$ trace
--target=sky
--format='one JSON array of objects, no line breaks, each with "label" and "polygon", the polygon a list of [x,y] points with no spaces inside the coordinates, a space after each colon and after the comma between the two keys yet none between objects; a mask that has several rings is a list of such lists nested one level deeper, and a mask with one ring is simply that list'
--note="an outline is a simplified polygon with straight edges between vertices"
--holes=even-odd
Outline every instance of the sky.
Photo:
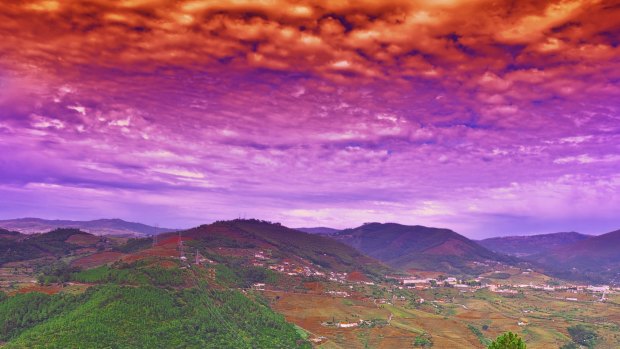
[{"label": "sky", "polygon": [[599,234],[620,228],[620,2],[599,0],[533,1],[482,0],[346,1],[231,0],[227,1],[167,0],[70,1],[0,1],[0,218],[33,217],[67,219],[119,218],[167,227],[182,228],[224,219],[252,217],[301,226],[353,227],[373,221],[446,227],[472,237],[571,231]]}]

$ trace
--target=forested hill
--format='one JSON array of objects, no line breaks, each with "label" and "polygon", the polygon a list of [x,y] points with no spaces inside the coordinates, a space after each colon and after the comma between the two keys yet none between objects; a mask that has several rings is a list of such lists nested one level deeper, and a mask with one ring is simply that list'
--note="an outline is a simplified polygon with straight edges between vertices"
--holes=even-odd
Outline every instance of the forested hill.
[{"label": "forested hill", "polygon": [[310,344],[303,340],[293,325],[286,322],[282,316],[275,313],[266,306],[248,298],[237,291],[214,290],[205,288],[176,289],[166,289],[149,286],[129,287],[109,284],[92,288],[80,295],[60,294],[51,296],[38,293],[19,294],[3,300],[0,305],[0,340],[7,342],[3,347],[8,349],[21,348],[170,348],[283,348],[311,348]]},{"label": "forested hill", "polygon": [[76,229],[57,229],[46,233],[27,235],[16,232],[12,232],[5,230],[0,230],[0,265],[8,262],[28,260],[45,257],[52,257],[54,258],[64,256],[76,250],[86,247],[95,247],[101,242],[102,238],[86,233]]}]

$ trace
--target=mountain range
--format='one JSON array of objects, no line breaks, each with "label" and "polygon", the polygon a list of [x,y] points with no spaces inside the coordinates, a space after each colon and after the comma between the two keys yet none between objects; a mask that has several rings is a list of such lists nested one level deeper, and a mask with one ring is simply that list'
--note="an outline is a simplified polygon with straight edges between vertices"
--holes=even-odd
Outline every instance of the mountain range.
[{"label": "mountain range", "polygon": [[[256,220],[238,220],[217,222],[178,232],[172,229],[161,228],[115,219],[104,219],[89,221],[48,220],[33,218],[0,221],[0,261],[4,263],[24,259],[59,256],[86,248],[94,250],[106,240],[100,240],[96,235],[139,238],[157,235],[159,241],[173,240],[180,236],[191,245],[203,249],[243,248],[250,252],[268,251],[269,256],[289,260],[302,260],[301,265],[314,265],[326,270],[337,272],[357,272],[376,277],[391,270],[412,271],[418,270],[435,271],[456,274],[477,274],[497,263],[512,264],[527,263],[550,275],[567,279],[588,280],[594,282],[620,282],[620,230],[597,236],[592,236],[571,232],[525,236],[498,237],[474,241],[451,230],[415,225],[411,226],[394,223],[368,223],[355,228],[341,230],[323,227],[290,229],[279,224]],[[153,239],[133,239],[132,245],[123,250],[117,248],[118,254],[127,252],[136,247],[145,248]]]},{"label": "mountain range", "polygon": [[163,228],[146,225],[141,223],[129,222],[119,219],[101,219],[86,221],[60,220],[49,220],[37,218],[20,218],[18,219],[0,220],[0,227],[11,231],[15,231],[26,234],[41,233],[47,232],[59,228],[69,228],[78,229],[96,235],[132,236],[134,237],[154,235],[177,230],[175,229]]}]

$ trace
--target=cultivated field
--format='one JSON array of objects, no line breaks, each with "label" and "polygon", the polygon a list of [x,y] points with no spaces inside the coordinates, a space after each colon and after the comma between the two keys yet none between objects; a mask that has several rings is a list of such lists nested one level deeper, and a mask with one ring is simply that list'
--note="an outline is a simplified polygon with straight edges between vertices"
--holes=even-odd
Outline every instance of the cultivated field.
[{"label": "cultivated field", "polygon": [[[266,291],[264,295],[270,299],[275,310],[285,315],[287,319],[310,333],[311,338],[326,337],[317,347],[324,348],[413,348],[415,338],[421,336],[432,339],[433,348],[485,348],[487,341],[506,331],[518,333],[526,341],[528,348],[539,349],[557,348],[570,341],[567,331],[568,326],[582,323],[591,325],[601,337],[597,348],[618,348],[620,344],[620,296],[614,296],[603,303],[592,297],[578,301],[559,299],[559,294],[540,291],[529,291],[516,295],[502,295],[483,290],[472,292],[461,292],[455,289],[439,288],[419,291],[410,291],[412,299],[424,299],[423,303],[400,299],[391,304],[379,304],[360,293],[353,292],[350,297],[336,297],[318,293],[298,293]],[[378,319],[389,320],[389,324],[370,328],[340,328],[321,325],[330,321],[346,323],[357,322],[361,319],[366,320]]]}]

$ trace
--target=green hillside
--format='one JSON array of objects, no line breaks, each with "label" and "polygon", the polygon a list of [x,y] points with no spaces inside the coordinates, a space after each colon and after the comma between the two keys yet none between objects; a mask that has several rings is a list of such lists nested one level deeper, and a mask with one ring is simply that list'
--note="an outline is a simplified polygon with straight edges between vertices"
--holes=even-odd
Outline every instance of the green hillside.
[{"label": "green hillside", "polygon": [[8,341],[4,348],[310,348],[309,344],[303,342],[293,325],[286,323],[283,317],[273,312],[267,307],[248,298],[239,292],[229,290],[223,291],[204,288],[194,288],[178,290],[168,290],[150,286],[132,287],[106,285],[92,288],[82,295],[59,295],[50,296],[34,293],[12,296],[0,302],[0,340]]}]

